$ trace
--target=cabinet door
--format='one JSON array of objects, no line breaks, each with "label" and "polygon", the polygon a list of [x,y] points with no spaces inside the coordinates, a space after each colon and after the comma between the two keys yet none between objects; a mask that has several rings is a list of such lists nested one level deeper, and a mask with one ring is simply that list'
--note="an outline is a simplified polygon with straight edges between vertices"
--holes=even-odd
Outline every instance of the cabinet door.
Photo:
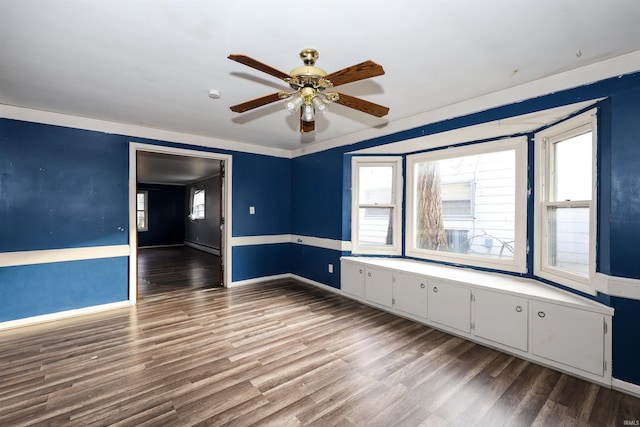
[{"label": "cabinet door", "polygon": [[466,287],[451,284],[443,282],[430,282],[428,286],[429,287],[428,302],[428,316],[430,321],[454,328],[463,332],[470,333],[470,307],[470,289]]},{"label": "cabinet door", "polygon": [[365,275],[364,273],[365,269],[364,265],[346,261],[342,261],[341,270],[341,288],[343,292],[362,298],[365,298],[364,283]]},{"label": "cabinet door", "polygon": [[393,292],[393,299],[395,308],[406,313],[424,318],[427,318],[427,296],[428,294],[426,278],[416,275],[397,272],[394,273]]},{"label": "cabinet door", "polygon": [[481,290],[474,290],[474,335],[515,348],[527,352],[528,344],[528,301],[522,298],[496,292]]},{"label": "cabinet door", "polygon": [[367,300],[387,307],[392,307],[392,272],[389,270],[380,269],[371,267],[367,267],[365,271],[365,295]]},{"label": "cabinet door", "polygon": [[531,306],[531,345],[533,354],[571,366],[600,376],[604,376],[604,315],[542,302],[532,301]]}]

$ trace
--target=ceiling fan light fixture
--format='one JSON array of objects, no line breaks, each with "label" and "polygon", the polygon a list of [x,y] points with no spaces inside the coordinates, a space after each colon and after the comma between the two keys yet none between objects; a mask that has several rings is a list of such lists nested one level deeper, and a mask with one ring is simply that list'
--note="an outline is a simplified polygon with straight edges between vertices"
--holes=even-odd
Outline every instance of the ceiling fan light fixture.
[{"label": "ceiling fan light fixture", "polygon": [[315,113],[313,105],[309,105],[305,104],[303,107],[301,117],[302,121],[309,122],[313,122],[315,119]]},{"label": "ceiling fan light fixture", "polygon": [[297,93],[296,93],[291,96],[291,97],[285,104],[285,108],[291,113],[293,113],[297,111],[301,104],[302,104],[303,100],[301,95]]},{"label": "ceiling fan light fixture", "polygon": [[327,105],[319,96],[315,96],[312,100],[313,105],[318,111],[323,112],[326,110],[327,106]]}]

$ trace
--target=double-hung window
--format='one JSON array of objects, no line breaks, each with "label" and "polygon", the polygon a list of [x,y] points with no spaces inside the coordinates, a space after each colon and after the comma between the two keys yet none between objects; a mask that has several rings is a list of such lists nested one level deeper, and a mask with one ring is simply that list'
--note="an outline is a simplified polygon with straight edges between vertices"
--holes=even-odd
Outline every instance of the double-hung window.
[{"label": "double-hung window", "polygon": [[191,215],[191,219],[205,219],[205,189],[197,189],[193,191],[192,204],[191,211],[192,211]]},{"label": "double-hung window", "polygon": [[526,136],[438,150],[407,156],[407,228],[405,246],[407,255],[413,257],[516,272],[526,272],[527,142]]},{"label": "double-hung window", "polygon": [[402,159],[398,157],[352,157],[352,196],[354,201],[352,211],[352,252],[356,254],[378,254],[401,255],[401,237],[402,231],[401,217],[402,195]]},{"label": "double-hung window", "polygon": [[191,190],[191,195],[190,199],[191,203],[189,217],[192,220],[205,218],[205,190],[192,187]]},{"label": "double-hung window", "polygon": [[536,134],[536,180],[537,188],[535,200],[535,241],[534,272],[538,276],[594,295],[593,278],[595,274],[596,220],[596,111],[593,110],[562,122]]}]

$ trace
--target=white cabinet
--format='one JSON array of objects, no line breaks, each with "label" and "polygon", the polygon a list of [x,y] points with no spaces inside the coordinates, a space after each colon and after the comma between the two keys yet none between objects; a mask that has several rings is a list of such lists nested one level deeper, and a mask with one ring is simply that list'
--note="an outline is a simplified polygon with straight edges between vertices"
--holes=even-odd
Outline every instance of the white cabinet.
[{"label": "white cabinet", "polygon": [[393,276],[391,271],[387,269],[368,266],[358,263],[346,261],[342,261],[341,268],[341,288],[343,292],[352,296],[362,299],[387,307],[392,307],[393,300],[392,291],[392,282]]},{"label": "white cabinet", "polygon": [[606,386],[611,386],[612,336],[607,330],[611,325],[613,309],[596,302],[533,280],[392,258],[342,257],[341,286],[345,296],[364,301],[395,314],[404,315],[425,324],[481,343],[490,345],[532,361],[547,365]]},{"label": "white cabinet", "polygon": [[346,261],[342,261],[341,266],[341,287],[342,291],[360,298],[364,298],[365,294],[364,282],[365,278],[365,267],[363,264]]},{"label": "white cabinet", "polygon": [[365,270],[365,300],[388,307],[392,307],[392,280],[393,276],[391,270],[371,267],[367,267]]},{"label": "white cabinet", "polygon": [[603,376],[606,370],[604,363],[605,351],[604,346],[605,320],[602,314],[536,301],[531,301],[531,348],[532,354],[598,375]]},{"label": "white cabinet", "polygon": [[452,284],[445,282],[433,281],[429,283],[428,304],[428,319],[433,322],[459,330],[468,333],[471,331],[471,293],[469,288]]},{"label": "white cabinet", "polygon": [[528,344],[528,301],[523,298],[511,295],[478,289],[473,291],[474,299],[474,334],[479,337],[527,352]]},{"label": "white cabinet", "polygon": [[393,294],[394,308],[405,313],[424,318],[427,318],[427,297],[428,293],[426,277],[412,274],[398,272],[394,272]]}]

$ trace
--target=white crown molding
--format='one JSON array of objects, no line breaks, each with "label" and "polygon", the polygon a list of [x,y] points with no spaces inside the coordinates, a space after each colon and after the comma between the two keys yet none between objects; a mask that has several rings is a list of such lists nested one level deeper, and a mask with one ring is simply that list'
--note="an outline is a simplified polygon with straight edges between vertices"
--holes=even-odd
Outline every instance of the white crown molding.
[{"label": "white crown molding", "polygon": [[167,142],[173,142],[197,146],[257,154],[286,158],[291,158],[291,152],[287,150],[268,147],[245,143],[225,140],[197,135],[151,128],[135,125],[88,118],[14,106],[4,104],[0,104],[0,117],[4,118],[51,125],[122,135],[128,137],[149,139]]}]

